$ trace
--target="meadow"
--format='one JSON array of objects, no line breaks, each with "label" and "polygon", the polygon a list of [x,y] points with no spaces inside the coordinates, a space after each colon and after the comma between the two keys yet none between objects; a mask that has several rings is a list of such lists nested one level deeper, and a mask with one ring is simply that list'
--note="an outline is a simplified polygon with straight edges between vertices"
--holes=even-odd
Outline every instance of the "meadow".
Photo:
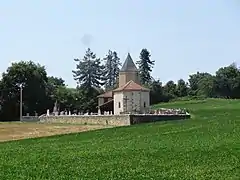
[{"label": "meadow", "polygon": [[45,179],[119,179],[155,179],[214,179],[219,180],[236,179],[240,179],[240,100],[233,100],[208,99],[204,100],[181,101],[156,105],[156,107],[187,108],[193,116],[188,120],[161,122],[98,130],[87,132],[78,133],[31,139],[27,139],[0,143],[0,179],[9,180],[16,179],[20,180],[32,179],[36,180]]},{"label": "meadow", "polygon": [[0,142],[16,140],[30,138],[43,137],[61,134],[67,134],[75,132],[80,132],[94,130],[98,129],[107,128],[106,126],[100,125],[87,125],[67,124],[51,124],[45,123],[47,124],[32,122],[27,122],[29,123],[21,122],[0,122]]}]

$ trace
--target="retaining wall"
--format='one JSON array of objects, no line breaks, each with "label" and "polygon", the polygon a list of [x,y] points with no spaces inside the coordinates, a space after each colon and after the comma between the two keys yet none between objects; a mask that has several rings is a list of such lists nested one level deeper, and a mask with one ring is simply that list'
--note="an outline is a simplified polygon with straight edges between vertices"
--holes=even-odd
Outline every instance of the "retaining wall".
[{"label": "retaining wall", "polygon": [[40,122],[49,123],[66,123],[77,124],[96,125],[101,125],[120,126],[125,126],[130,125],[130,120],[129,115],[82,115],[80,116],[54,116],[44,117],[40,117]]},{"label": "retaining wall", "polygon": [[147,123],[161,121],[179,120],[185,119],[189,119],[191,117],[190,114],[179,115],[169,114],[163,114],[159,115],[151,114],[142,115],[139,114],[135,115],[130,115],[130,124],[132,125],[134,124]]},{"label": "retaining wall", "polygon": [[40,120],[38,116],[23,116],[21,121],[24,122],[38,122]]},{"label": "retaining wall", "polygon": [[40,116],[39,121],[43,123],[70,123],[72,124],[99,125],[122,126],[126,126],[136,124],[153,122],[160,121],[178,120],[185,119],[189,119],[190,115],[189,114],[185,115],[158,115],[150,114],[142,115],[136,114],[138,115],[91,115],[71,116],[55,116],[41,117]]}]

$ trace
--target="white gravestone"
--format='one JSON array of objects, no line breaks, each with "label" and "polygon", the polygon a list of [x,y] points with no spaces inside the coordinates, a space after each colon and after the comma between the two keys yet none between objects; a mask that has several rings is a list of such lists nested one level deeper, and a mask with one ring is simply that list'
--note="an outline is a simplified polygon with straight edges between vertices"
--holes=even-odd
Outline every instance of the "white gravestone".
[{"label": "white gravestone", "polygon": [[47,111],[47,116],[50,116],[50,113],[48,108]]}]

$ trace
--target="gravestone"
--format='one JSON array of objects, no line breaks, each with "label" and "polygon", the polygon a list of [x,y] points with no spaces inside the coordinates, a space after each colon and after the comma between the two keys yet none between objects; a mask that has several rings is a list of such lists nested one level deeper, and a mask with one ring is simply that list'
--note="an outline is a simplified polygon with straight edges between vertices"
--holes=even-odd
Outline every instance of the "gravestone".
[{"label": "gravestone", "polygon": [[57,100],[54,104],[53,111],[53,113],[55,116],[58,115],[57,102]]},{"label": "gravestone", "polygon": [[46,115],[49,116],[50,116],[50,112],[48,108],[47,111]]},{"label": "gravestone", "polygon": [[98,115],[101,115],[101,111],[99,107],[98,110]]}]

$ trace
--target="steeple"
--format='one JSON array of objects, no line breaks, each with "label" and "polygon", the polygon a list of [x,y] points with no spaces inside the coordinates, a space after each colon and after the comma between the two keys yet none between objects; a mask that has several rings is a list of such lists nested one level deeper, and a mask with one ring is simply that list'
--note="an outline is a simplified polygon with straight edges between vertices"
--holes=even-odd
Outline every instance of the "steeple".
[{"label": "steeple", "polygon": [[121,87],[130,81],[132,81],[138,84],[140,84],[138,73],[138,70],[133,61],[129,53],[128,53],[127,57],[119,73],[119,87]]},{"label": "steeple", "polygon": [[138,71],[131,57],[130,53],[128,53],[127,57],[120,71],[123,72],[134,72]]}]

